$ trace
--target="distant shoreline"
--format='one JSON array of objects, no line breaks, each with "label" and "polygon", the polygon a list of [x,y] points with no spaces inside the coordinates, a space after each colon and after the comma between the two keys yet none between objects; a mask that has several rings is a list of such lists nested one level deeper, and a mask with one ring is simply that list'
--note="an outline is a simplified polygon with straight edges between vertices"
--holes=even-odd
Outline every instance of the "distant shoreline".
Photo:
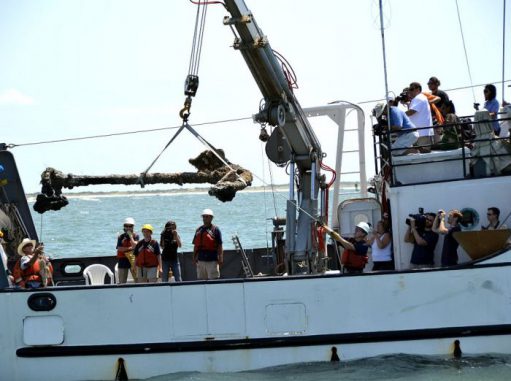
[{"label": "distant shoreline", "polygon": [[[111,196],[121,196],[138,195],[143,196],[169,194],[173,195],[176,194],[187,194],[208,192],[209,187],[196,187],[192,188],[169,189],[151,190],[140,190],[118,191],[88,191],[80,192],[68,191],[63,193],[67,198],[82,197],[95,197],[102,196],[106,197]],[[277,192],[287,191],[289,185],[285,184],[277,184],[279,185],[267,186],[251,186],[241,191],[245,193],[250,192],[254,192],[271,191],[272,187]],[[358,182],[343,182],[342,185],[347,188],[358,188]],[[26,198],[35,198],[40,193],[27,193]]]}]

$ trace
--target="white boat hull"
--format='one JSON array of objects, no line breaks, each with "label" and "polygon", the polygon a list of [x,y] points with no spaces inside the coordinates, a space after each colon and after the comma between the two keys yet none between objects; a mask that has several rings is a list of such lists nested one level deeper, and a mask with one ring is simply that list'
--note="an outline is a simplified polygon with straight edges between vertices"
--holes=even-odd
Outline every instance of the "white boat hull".
[{"label": "white boat hull", "polygon": [[50,311],[32,311],[27,304],[27,298],[35,292],[17,291],[0,293],[1,348],[0,353],[0,380],[91,380],[114,379],[119,358],[124,359],[129,378],[144,378],[181,371],[226,372],[254,369],[287,364],[331,360],[333,346],[342,361],[384,354],[399,353],[452,356],[454,340],[459,340],[464,354],[493,353],[511,353],[511,251],[493,258],[467,268],[345,276],[323,276],[303,278],[275,278],[171,284],[82,287],[58,287],[46,290],[57,299],[56,307]]}]

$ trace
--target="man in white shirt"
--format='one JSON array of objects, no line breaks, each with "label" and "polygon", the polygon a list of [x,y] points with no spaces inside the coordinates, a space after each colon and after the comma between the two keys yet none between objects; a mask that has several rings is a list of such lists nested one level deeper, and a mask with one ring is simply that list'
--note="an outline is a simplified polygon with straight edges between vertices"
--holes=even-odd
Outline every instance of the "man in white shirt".
[{"label": "man in white shirt", "polygon": [[[422,94],[422,88],[419,82],[412,82],[409,86],[408,95],[411,101],[406,112],[412,122],[417,128],[426,127],[431,127],[432,125],[432,119],[430,106],[427,97]],[[417,141],[417,146],[427,146],[422,148],[422,152],[429,152],[431,149],[431,145],[433,141],[434,132],[433,128],[427,128],[425,129],[418,130],[419,134],[419,138]]]}]

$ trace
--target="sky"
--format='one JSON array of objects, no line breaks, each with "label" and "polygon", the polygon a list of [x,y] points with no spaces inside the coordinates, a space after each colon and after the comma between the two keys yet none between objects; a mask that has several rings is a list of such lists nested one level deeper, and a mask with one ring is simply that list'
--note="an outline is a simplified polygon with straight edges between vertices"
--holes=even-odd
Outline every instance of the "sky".
[{"label": "sky", "polygon": [[[0,0],[0,143],[21,145],[13,149],[26,192],[38,192],[41,172],[47,167],[78,175],[133,174],[143,172],[163,148],[175,131],[171,129],[98,139],[35,145],[22,145],[27,143],[178,126],[181,121],[178,114],[184,102],[183,84],[187,74],[195,19],[196,6],[186,0]],[[299,88],[294,91],[302,107],[319,106],[338,99],[356,103],[385,98],[381,37],[377,0],[246,0],[247,4],[272,47],[287,58],[297,75]],[[458,0],[472,81],[468,72],[458,20],[455,0],[388,0],[384,2],[385,36],[389,89],[397,94],[412,81],[419,81],[425,89],[428,78],[433,75],[440,78],[444,90],[479,84],[494,83],[502,79],[502,20],[503,0]],[[257,112],[261,95],[239,52],[232,49],[233,34],[222,22],[227,12],[221,5],[210,5],[208,11],[199,75],[200,85],[192,106],[190,124],[247,117]],[[224,149],[229,160],[250,170],[258,177],[254,185],[271,182],[285,183],[288,178],[283,169],[272,167],[271,176],[259,139],[259,126],[248,121],[198,126],[197,131],[215,146]],[[153,166],[152,172],[195,171],[187,162],[205,148],[185,130]],[[324,119],[311,121],[326,154],[325,164],[335,165],[335,131],[331,123]],[[460,115],[472,114],[474,98],[483,104],[482,88],[448,91]],[[368,174],[374,174],[370,131],[371,120],[366,117],[366,131]],[[511,78],[511,35],[506,34],[506,79]],[[511,30],[511,3],[507,2],[507,30]],[[361,103],[368,117],[376,102]],[[104,186],[76,189],[82,191],[106,191]],[[511,100],[511,88],[505,87],[505,99]],[[139,188],[121,186],[110,190],[134,190]],[[501,84],[497,84],[497,99],[502,100]],[[146,189],[168,189],[160,184]],[[347,161],[344,171],[354,164]]]}]

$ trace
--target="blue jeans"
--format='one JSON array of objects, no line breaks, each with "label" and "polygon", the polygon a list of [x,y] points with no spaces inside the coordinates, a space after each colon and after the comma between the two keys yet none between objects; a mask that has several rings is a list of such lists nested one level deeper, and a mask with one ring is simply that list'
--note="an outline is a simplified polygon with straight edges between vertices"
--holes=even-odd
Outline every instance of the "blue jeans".
[{"label": "blue jeans", "polygon": [[180,282],[182,280],[181,277],[180,265],[179,260],[175,261],[168,261],[162,260],[162,282],[167,282],[169,281],[168,277],[169,271],[169,269],[171,269],[176,282]]}]

